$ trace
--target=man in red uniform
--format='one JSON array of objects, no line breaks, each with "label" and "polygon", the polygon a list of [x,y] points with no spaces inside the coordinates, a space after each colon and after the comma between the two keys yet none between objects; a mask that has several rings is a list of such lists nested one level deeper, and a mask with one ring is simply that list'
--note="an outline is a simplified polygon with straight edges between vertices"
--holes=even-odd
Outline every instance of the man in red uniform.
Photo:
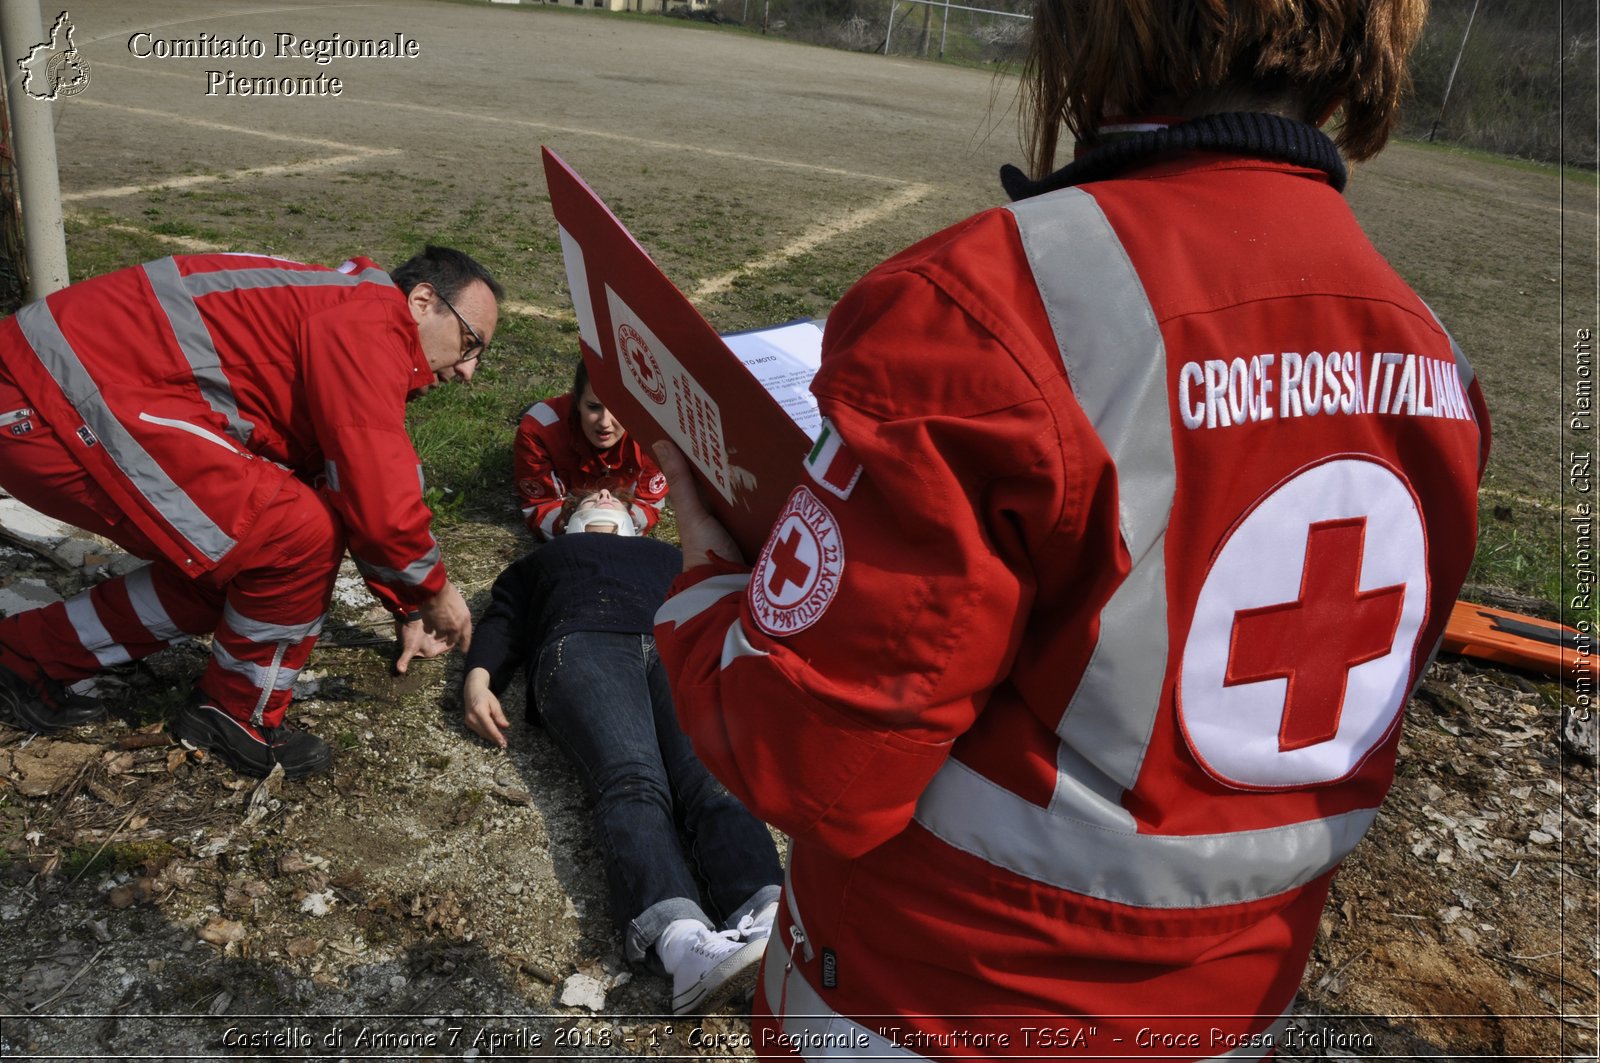
[{"label": "man in red uniform", "polygon": [[[1201,0],[1038,0],[1031,70],[1036,179],[1002,172],[1014,201],[929,238],[871,271],[830,314],[814,392],[831,428],[810,457],[752,571],[696,498],[680,453],[662,446],[688,569],[657,617],[657,642],[697,754],[753,812],[793,837],[786,895],[757,996],[756,1050],[819,1057],[1262,1058],[1279,1046],[1334,870],[1371,823],[1392,779],[1404,704],[1431,658],[1475,548],[1475,496],[1488,446],[1488,420],[1472,370],[1438,322],[1367,241],[1340,195],[1346,166],[1317,124],[1342,103],[1341,146],[1358,159],[1383,146],[1423,12],[1420,0],[1243,0],[1222,10]],[[1079,136],[1079,159],[1059,171],[1050,162],[1061,122]],[[1107,123],[1115,112],[1165,116]]]},{"label": "man in red uniform", "polygon": [[65,685],[194,635],[214,632],[210,662],[170,729],[243,771],[264,775],[279,763],[291,777],[325,769],[330,757],[323,741],[283,722],[294,678],[314,646],[346,546],[374,592],[396,616],[401,664],[469,643],[471,624],[467,605],[447,576],[424,501],[420,466],[405,430],[405,402],[438,382],[470,378],[495,329],[501,287],[483,267],[458,250],[430,247],[388,275],[367,259],[354,259],[336,270],[254,254],[180,255],[84,281],[24,307],[0,327],[0,486],[32,507],[111,539],[152,564],[60,603],[0,620],[0,704],[19,725],[44,732],[96,718],[104,708],[70,693]]},{"label": "man in red uniform", "polygon": [[647,535],[657,523],[666,495],[666,480],[654,462],[626,432],[589,386],[586,366],[580,358],[571,392],[533,404],[521,417],[513,446],[513,475],[523,516],[530,530],[539,541],[547,541],[563,531],[562,508],[569,497],[603,483],[629,491],[635,498],[630,510],[637,534]]}]

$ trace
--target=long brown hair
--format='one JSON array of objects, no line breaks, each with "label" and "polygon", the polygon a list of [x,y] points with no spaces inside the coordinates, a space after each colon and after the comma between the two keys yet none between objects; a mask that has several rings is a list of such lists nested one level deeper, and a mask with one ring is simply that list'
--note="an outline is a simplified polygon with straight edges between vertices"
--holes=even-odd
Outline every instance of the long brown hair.
[{"label": "long brown hair", "polygon": [[1338,104],[1343,115],[1334,138],[1347,157],[1362,161],[1379,153],[1397,121],[1400,98],[1407,84],[1406,62],[1426,18],[1427,0],[1035,0],[1033,26],[1022,91],[1028,126],[1024,142],[1035,178],[1052,172],[1062,126],[1087,145],[1094,142],[1096,125],[1107,117],[1147,115],[1154,108],[1227,101],[1210,109],[1243,110],[1287,106],[1295,117],[1317,121]]}]

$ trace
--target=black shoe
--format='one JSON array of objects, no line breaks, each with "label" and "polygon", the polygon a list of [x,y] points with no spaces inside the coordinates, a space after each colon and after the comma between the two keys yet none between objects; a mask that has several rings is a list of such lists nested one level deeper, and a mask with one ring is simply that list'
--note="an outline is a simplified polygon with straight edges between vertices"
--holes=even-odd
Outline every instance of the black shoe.
[{"label": "black shoe", "polygon": [[283,765],[285,777],[295,779],[325,771],[331,763],[331,754],[325,742],[308,732],[286,724],[275,728],[259,728],[231,717],[215,706],[198,701],[183,707],[167,729],[173,737],[208,751],[238,771],[260,777],[270,774],[276,764]]},{"label": "black shoe", "polygon": [[106,714],[106,705],[99,700],[71,693],[64,684],[47,678],[32,683],[13,670],[0,665],[0,719],[36,734],[49,734],[97,720]]}]

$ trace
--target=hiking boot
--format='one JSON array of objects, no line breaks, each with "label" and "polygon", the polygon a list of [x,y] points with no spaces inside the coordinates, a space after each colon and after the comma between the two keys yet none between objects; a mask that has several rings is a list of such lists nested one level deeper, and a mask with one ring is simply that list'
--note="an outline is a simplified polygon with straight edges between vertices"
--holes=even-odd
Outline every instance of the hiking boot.
[{"label": "hiking boot", "polygon": [[275,728],[260,728],[232,717],[214,705],[197,701],[182,708],[167,729],[172,736],[191,745],[206,750],[240,772],[259,777],[269,775],[276,764],[282,764],[285,777],[293,779],[318,773],[326,769],[331,761],[330,751],[322,740],[304,730],[285,724]]},{"label": "hiking boot", "polygon": [[36,734],[49,734],[97,720],[106,714],[106,705],[97,699],[72,693],[64,684],[44,677],[31,681],[10,668],[0,665],[0,719]]},{"label": "hiking boot", "polygon": [[737,931],[714,932],[696,920],[677,920],[664,931],[656,946],[658,955],[673,980],[672,1008],[675,1015],[705,1014],[752,990],[766,941],[744,941]]}]

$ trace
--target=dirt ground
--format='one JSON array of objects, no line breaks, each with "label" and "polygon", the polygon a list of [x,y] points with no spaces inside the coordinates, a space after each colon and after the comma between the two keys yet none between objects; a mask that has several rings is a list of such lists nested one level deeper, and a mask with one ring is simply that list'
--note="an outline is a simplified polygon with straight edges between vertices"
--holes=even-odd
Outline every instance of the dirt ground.
[{"label": "dirt ground", "polygon": [[[718,327],[732,329],[825,309],[871,261],[998,199],[994,169],[1017,158],[1008,87],[988,74],[575,13],[456,3],[276,4],[90,1],[70,8],[93,82],[57,109],[58,148],[73,240],[109,257],[122,245],[252,247],[330,263],[355,250],[390,259],[436,231],[469,232],[530,319],[560,319],[567,305],[536,153],[547,141],[582,171]],[[581,795],[560,754],[536,727],[519,726],[505,755],[472,740],[458,724],[458,661],[424,662],[404,679],[388,676],[384,623],[351,585],[305,680],[296,715],[335,746],[335,770],[312,782],[256,785],[169,744],[159,726],[203,661],[203,646],[180,647],[113,675],[101,690],[116,708],[108,723],[46,741],[0,728],[0,1058],[520,1058],[747,1055],[738,1016],[689,1025],[664,1016],[666,983],[623,964]],[[1383,815],[1338,879],[1305,981],[1299,1025],[1312,1035],[1295,1058],[1596,1058],[1597,793],[1594,766],[1562,749],[1561,687],[1446,657],[1432,671],[1409,716],[1399,780]],[[1472,352],[1498,417],[1491,481],[1510,521],[1557,520],[1563,311],[1561,283],[1588,252],[1562,244],[1562,225],[1593,233],[1594,209],[1544,172],[1477,164],[1443,151],[1400,144],[1354,176],[1349,197],[1382,248]],[[455,577],[477,596],[527,541],[504,514],[455,522],[441,538]],[[421,44],[418,60],[270,59],[277,32],[307,37],[409,35]],[[277,99],[206,96],[208,68],[262,76],[340,76],[340,97]],[[246,35],[266,42],[267,60],[141,59],[128,46],[141,30],[158,39]],[[0,585],[39,578],[68,593],[85,579],[18,550],[0,550]]]}]

